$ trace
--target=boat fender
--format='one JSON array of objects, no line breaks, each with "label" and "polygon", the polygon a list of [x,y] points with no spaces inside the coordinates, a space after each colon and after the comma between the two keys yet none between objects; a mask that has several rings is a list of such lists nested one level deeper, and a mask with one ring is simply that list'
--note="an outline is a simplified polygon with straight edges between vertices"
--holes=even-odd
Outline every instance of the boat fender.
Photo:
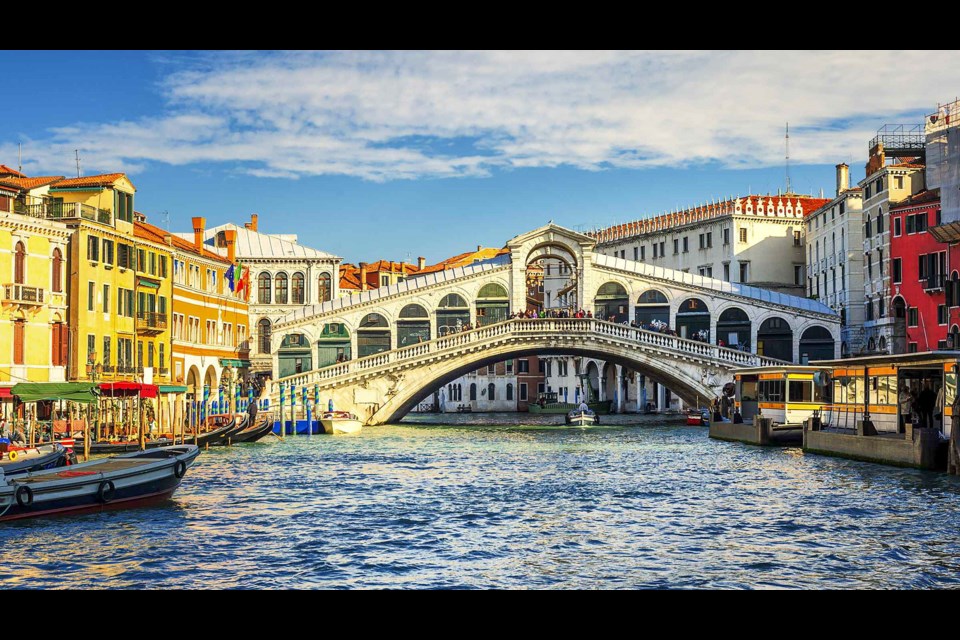
[{"label": "boat fender", "polygon": [[25,508],[31,505],[33,501],[33,490],[28,486],[22,485],[17,488],[15,495],[17,503],[21,508]]},{"label": "boat fender", "polygon": [[186,471],[186,463],[182,460],[178,460],[174,466],[174,473],[175,477],[179,479],[183,477]]},{"label": "boat fender", "polygon": [[14,461],[18,458],[18,454],[16,450],[12,450],[8,452],[8,457],[10,461]]},{"label": "boat fender", "polygon": [[96,499],[101,503],[106,504],[114,497],[115,490],[115,486],[113,482],[109,480],[102,481],[98,488]]}]

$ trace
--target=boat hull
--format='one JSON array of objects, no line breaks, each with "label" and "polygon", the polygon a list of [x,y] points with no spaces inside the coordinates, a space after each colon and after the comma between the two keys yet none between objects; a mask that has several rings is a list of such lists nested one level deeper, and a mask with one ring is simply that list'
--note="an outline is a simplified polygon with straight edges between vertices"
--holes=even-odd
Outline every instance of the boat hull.
[{"label": "boat hull", "polygon": [[8,479],[0,489],[0,521],[52,515],[83,513],[127,508],[153,504],[168,499],[179,486],[188,469],[199,454],[200,449],[192,445],[181,445],[156,450],[112,457],[71,466],[64,469],[30,473]]},{"label": "boat hull", "polygon": [[[529,413],[556,414],[567,414],[572,410],[577,408],[578,405],[574,403],[549,403],[542,407],[535,403],[528,406]],[[597,414],[606,415],[610,413],[612,402],[611,400],[602,401],[587,403],[590,410]]]},{"label": "boat hull", "polygon": [[566,417],[566,424],[574,426],[591,426],[599,424],[599,420],[595,414],[581,413],[569,414]]},{"label": "boat hull", "polygon": [[3,455],[3,459],[0,463],[0,467],[5,475],[13,475],[27,472],[60,467],[66,465],[67,450],[63,445],[55,444],[51,445],[43,445],[27,450],[16,450],[17,460],[9,461],[9,452]]},{"label": "boat hull", "polygon": [[359,420],[341,419],[321,419],[320,421],[325,433],[330,434],[346,434],[359,433],[363,425]]}]

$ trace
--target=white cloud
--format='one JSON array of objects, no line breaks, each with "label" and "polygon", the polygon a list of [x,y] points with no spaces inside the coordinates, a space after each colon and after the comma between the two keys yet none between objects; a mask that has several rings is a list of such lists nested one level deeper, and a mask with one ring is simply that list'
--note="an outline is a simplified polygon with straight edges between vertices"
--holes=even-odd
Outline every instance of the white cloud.
[{"label": "white cloud", "polygon": [[[783,163],[783,123],[791,122],[791,158],[794,163],[829,163],[865,157],[867,143],[881,123],[898,121],[917,122],[960,85],[960,56],[949,52],[493,52],[367,52],[236,54],[205,56],[189,68],[169,75],[164,81],[165,111],[161,116],[118,122],[65,124],[31,140],[32,170],[71,172],[72,149],[79,148],[89,170],[133,169],[154,161],[171,164],[220,163],[255,176],[292,178],[328,174],[350,175],[376,181],[430,177],[483,176],[499,168],[569,166],[590,170],[614,167],[681,166],[709,162],[732,168],[764,167]],[[0,156],[13,157],[15,142],[0,143]]]}]

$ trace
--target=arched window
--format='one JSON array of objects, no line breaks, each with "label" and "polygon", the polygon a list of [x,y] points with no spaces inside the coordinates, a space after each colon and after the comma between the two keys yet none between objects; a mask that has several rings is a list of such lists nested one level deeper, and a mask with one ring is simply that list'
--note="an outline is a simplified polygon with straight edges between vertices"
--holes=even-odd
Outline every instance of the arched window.
[{"label": "arched window", "polygon": [[649,290],[642,293],[638,298],[635,308],[635,320],[642,328],[649,329],[655,329],[660,326],[669,325],[670,308],[668,300],[662,292],[655,290]]},{"label": "arched window", "polygon": [[270,274],[266,272],[262,272],[258,277],[257,281],[258,285],[258,304],[271,304],[271,278]]},{"label": "arched window", "polygon": [[477,387],[476,383],[471,383],[469,390],[469,401],[477,401]]},{"label": "arched window", "polygon": [[288,276],[284,273],[280,273],[275,276],[275,304],[288,304]]},{"label": "arched window", "polygon": [[501,322],[506,320],[509,313],[509,301],[506,289],[498,283],[489,283],[481,287],[477,295],[476,310],[477,326],[484,326]]},{"label": "arched window", "polygon": [[610,320],[617,323],[625,322],[629,320],[628,306],[629,302],[628,294],[623,286],[615,282],[608,282],[599,287],[595,299],[594,317],[603,320]]},{"label": "arched window", "polygon": [[297,272],[292,277],[292,297],[291,302],[294,304],[305,304],[304,286],[305,282],[303,273]]},{"label": "arched window", "polygon": [[318,300],[320,302],[330,301],[332,299],[331,278],[329,273],[322,273],[319,277]]},{"label": "arched window", "polygon": [[489,383],[487,388],[488,394],[488,400],[490,401],[494,401],[495,399],[495,384],[493,383]]},{"label": "arched window", "polygon": [[14,283],[23,284],[25,276],[25,259],[26,255],[24,243],[18,241],[15,247]]},{"label": "arched window", "polygon": [[459,332],[466,325],[470,323],[470,312],[467,304],[463,297],[455,293],[451,293],[444,296],[440,302],[436,313],[437,319],[437,326],[438,336],[442,337],[450,333]]},{"label": "arched window", "polygon": [[55,248],[53,252],[52,263],[52,292],[62,292],[62,254],[59,248]]},{"label": "arched window", "polygon": [[259,321],[257,325],[259,353],[263,354],[269,354],[271,351],[271,322],[265,318]]},{"label": "arched window", "polygon": [[[828,360],[835,357],[835,341],[827,328],[820,326],[813,326],[805,330],[801,335],[799,344],[801,364],[817,360]],[[885,348],[885,341],[881,347]]]},{"label": "arched window", "polygon": [[401,310],[397,324],[397,348],[404,347],[430,340],[430,328],[429,315],[426,309],[418,304],[408,304]]},{"label": "arched window", "polygon": [[513,395],[514,391],[512,383],[508,383],[506,387],[506,400],[509,400],[507,401],[513,400]]},{"label": "arched window", "polygon": [[357,331],[358,357],[362,358],[391,349],[391,337],[388,321],[382,315],[375,313],[369,313],[362,318]]}]

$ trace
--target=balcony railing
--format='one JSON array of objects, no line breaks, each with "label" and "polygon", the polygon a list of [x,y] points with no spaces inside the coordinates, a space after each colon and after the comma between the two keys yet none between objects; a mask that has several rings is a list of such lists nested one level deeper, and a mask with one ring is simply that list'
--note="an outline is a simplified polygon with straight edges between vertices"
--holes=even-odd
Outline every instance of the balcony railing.
[{"label": "balcony railing", "polygon": [[12,283],[3,285],[3,302],[30,305],[40,305],[44,304],[44,289],[39,287],[29,286],[21,284]]},{"label": "balcony railing", "polygon": [[925,291],[929,291],[942,290],[944,287],[945,278],[944,274],[933,274],[924,281],[923,287]]},{"label": "balcony railing", "polygon": [[111,211],[80,203],[62,203],[49,200],[37,201],[37,198],[31,198],[31,202],[27,203],[17,201],[13,202],[13,213],[44,219],[73,219],[80,218],[105,224],[112,225],[113,218]]},{"label": "balcony railing", "polygon": [[102,370],[104,374],[113,374],[115,370],[115,369],[113,365],[102,365]]},{"label": "balcony railing", "polygon": [[136,329],[139,331],[154,332],[158,333],[167,329],[167,315],[162,313],[154,312],[138,312],[136,316]]}]

